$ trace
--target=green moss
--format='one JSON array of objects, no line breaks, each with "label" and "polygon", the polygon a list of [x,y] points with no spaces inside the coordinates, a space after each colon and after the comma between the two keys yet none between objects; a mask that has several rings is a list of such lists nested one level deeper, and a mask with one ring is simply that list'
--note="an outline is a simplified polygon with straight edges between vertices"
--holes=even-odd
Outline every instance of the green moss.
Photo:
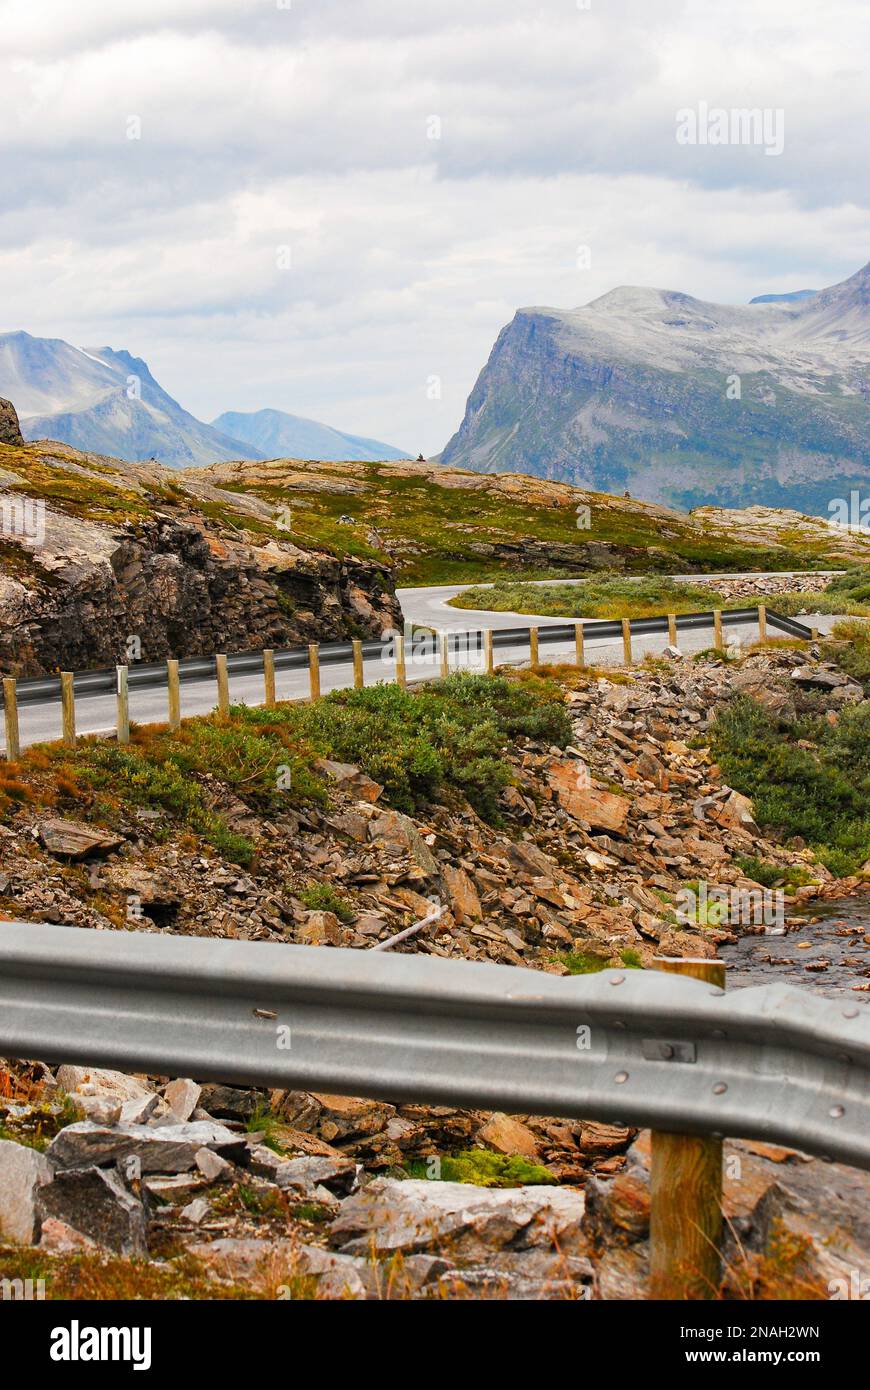
[{"label": "green moss", "polygon": [[573,618],[598,618],[643,617],[669,612],[708,611],[723,604],[722,596],[708,585],[693,585],[658,576],[633,579],[613,573],[571,584],[533,585],[521,582],[501,581],[492,586],[469,589],[450,601],[452,606],[463,609],[526,613]]},{"label": "green moss", "polygon": [[612,958],[604,958],[591,953],[579,951],[570,951],[559,954],[555,959],[568,968],[571,975],[582,975],[600,972],[609,968],[612,964]]},{"label": "green moss", "polygon": [[353,921],[356,915],[355,911],[329,882],[312,883],[296,895],[309,910],[331,912],[343,922],[348,923]]},{"label": "green moss", "polygon": [[[528,1185],[558,1185],[558,1180],[546,1168],[518,1155],[506,1155],[475,1149],[442,1158],[440,1165],[440,1181],[467,1183],[485,1187],[509,1188]],[[417,1178],[429,1177],[429,1166],[425,1160],[420,1160],[408,1165],[409,1176]]]}]

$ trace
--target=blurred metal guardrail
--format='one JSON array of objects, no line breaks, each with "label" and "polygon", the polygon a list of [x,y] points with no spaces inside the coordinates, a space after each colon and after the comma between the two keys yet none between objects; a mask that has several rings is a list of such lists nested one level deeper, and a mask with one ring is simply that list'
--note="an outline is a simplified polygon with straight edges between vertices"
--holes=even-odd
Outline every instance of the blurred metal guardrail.
[{"label": "blurred metal guardrail", "polygon": [[0,1056],[84,1064],[265,1086],[617,1122],[666,1132],[764,1139],[870,1169],[870,1009],[851,1000],[828,1000],[778,984],[728,993],[705,982],[651,971],[612,970],[570,979],[513,967],[349,950],[211,940],[0,922]]}]

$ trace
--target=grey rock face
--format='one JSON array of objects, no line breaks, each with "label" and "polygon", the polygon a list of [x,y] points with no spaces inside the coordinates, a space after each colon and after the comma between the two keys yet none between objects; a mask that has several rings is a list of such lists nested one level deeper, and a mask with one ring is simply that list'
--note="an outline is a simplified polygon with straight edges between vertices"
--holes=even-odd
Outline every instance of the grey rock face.
[{"label": "grey rock face", "polygon": [[343,1203],[340,1215],[330,1228],[330,1243],[348,1253],[409,1251],[439,1253],[463,1259],[485,1259],[500,1250],[558,1249],[564,1255],[582,1253],[586,1246],[581,1230],[584,1207],[583,1194],[567,1189],[528,1187],[509,1189],[477,1188],[467,1184],[421,1180],[399,1181],[380,1177]]},{"label": "grey rock face", "polygon": [[682,293],[624,286],[577,310],[523,309],[502,331],[470,397],[462,425],[441,455],[441,463],[483,472],[522,472],[688,508],[712,500],[725,505],[767,504],[828,515],[829,503],[867,479],[870,469],[870,398],[859,388],[870,358],[870,265],[842,283],[807,299],[736,307],[702,302]]},{"label": "grey rock face", "polygon": [[48,1160],[35,1150],[13,1142],[0,1140],[0,1239],[17,1244],[30,1245],[37,1239],[39,1228],[38,1200],[40,1189],[52,1180],[52,1167]]},{"label": "grey rock face", "polygon": [[143,1256],[147,1254],[145,1209],[142,1201],[127,1188],[116,1172],[91,1167],[58,1173],[53,1181],[40,1191],[38,1202],[40,1215],[42,1219],[54,1218],[106,1249],[125,1256]]},{"label": "grey rock face", "polygon": [[16,446],[21,446],[24,442],[21,434],[18,416],[14,405],[8,400],[0,398],[0,443]]},{"label": "grey rock face", "polygon": [[65,1127],[52,1142],[47,1151],[48,1157],[57,1170],[63,1170],[91,1166],[116,1165],[143,1173],[179,1173],[189,1171],[196,1166],[197,1154],[205,1147],[229,1159],[245,1157],[247,1149],[245,1140],[218,1123],[198,1122],[157,1126],[121,1125],[111,1128],[86,1121]]}]

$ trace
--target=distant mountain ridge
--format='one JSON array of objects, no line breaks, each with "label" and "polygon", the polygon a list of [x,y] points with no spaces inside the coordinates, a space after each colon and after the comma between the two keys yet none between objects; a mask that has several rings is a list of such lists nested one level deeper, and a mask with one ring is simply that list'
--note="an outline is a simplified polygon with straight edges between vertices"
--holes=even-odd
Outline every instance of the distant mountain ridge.
[{"label": "distant mountain ridge", "polygon": [[409,454],[384,443],[336,430],[311,420],[272,409],[265,409],[252,413],[225,412],[211,422],[212,428],[242,441],[260,452],[251,456],[259,459],[284,457],[332,462],[341,461],[381,461],[407,459]]},{"label": "distant mountain ridge", "polygon": [[[176,469],[240,460],[260,461],[275,456],[270,445],[262,452],[250,435],[253,423],[265,416],[304,426],[296,438],[288,425],[283,431],[288,441],[300,442],[303,436],[312,452],[288,448],[283,453],[332,461],[406,457],[399,450],[274,411],[261,411],[254,415],[227,415],[210,425],[195,418],[161,387],[145,362],[126,351],[104,347],[84,350],[59,339],[43,339],[20,331],[0,335],[0,398],[8,398],[16,406],[25,440],[51,438],[86,452],[103,454],[130,462],[152,460]],[[220,420],[233,418],[246,432],[240,436],[220,427]],[[346,440],[346,452],[334,452]],[[276,427],[272,432],[275,439],[282,432]]]},{"label": "distant mountain ridge", "polygon": [[152,459],[174,468],[201,466],[210,462],[262,457],[244,445],[209,427],[184,410],[156,381],[145,362],[126,351],[108,348],[82,349],[58,339],[36,338],[23,332],[0,335],[0,394],[15,402],[25,439],[53,438],[84,451],[105,454],[132,462]]},{"label": "distant mountain ridge", "polygon": [[678,292],[623,286],[572,312],[542,308],[522,309],[502,331],[470,397],[462,424],[441,455],[441,463],[483,472],[519,471],[613,493],[628,489],[634,496],[687,509],[707,503],[729,506],[761,504],[826,515],[830,500],[870,481],[870,265],[845,281],[820,292],[742,306],[717,306]]}]

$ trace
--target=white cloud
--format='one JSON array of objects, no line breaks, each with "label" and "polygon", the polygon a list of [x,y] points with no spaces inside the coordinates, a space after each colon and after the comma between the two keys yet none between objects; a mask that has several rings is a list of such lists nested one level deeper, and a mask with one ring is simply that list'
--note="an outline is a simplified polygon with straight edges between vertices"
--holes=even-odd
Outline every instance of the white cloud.
[{"label": "white cloud", "polygon": [[[745,300],[755,293],[831,283],[868,260],[870,177],[859,144],[869,105],[860,55],[866,53],[870,12],[845,0],[736,0],[725,7],[694,0],[594,0],[588,12],[569,0],[442,0],[430,6],[399,0],[296,0],[285,10],[271,0],[150,0],[148,7],[106,6],[103,0],[0,2],[0,156],[5,161],[0,250],[5,324],[82,343],[122,345],[145,357],[163,384],[199,415],[272,405],[431,452],[451,433],[498,330],[518,306],[546,302],[569,308],[621,283],[657,283],[711,298]],[[679,146],[674,137],[675,111],[703,100],[713,105],[783,107],[786,123],[786,153],[769,159],[758,148]],[[276,247],[291,246],[293,269],[277,269]],[[442,400],[426,399],[426,380],[443,378]],[[577,270],[579,245],[591,247],[592,269]],[[429,117],[441,117],[442,139],[426,139]],[[141,140],[127,139],[128,117],[141,118]]]}]

